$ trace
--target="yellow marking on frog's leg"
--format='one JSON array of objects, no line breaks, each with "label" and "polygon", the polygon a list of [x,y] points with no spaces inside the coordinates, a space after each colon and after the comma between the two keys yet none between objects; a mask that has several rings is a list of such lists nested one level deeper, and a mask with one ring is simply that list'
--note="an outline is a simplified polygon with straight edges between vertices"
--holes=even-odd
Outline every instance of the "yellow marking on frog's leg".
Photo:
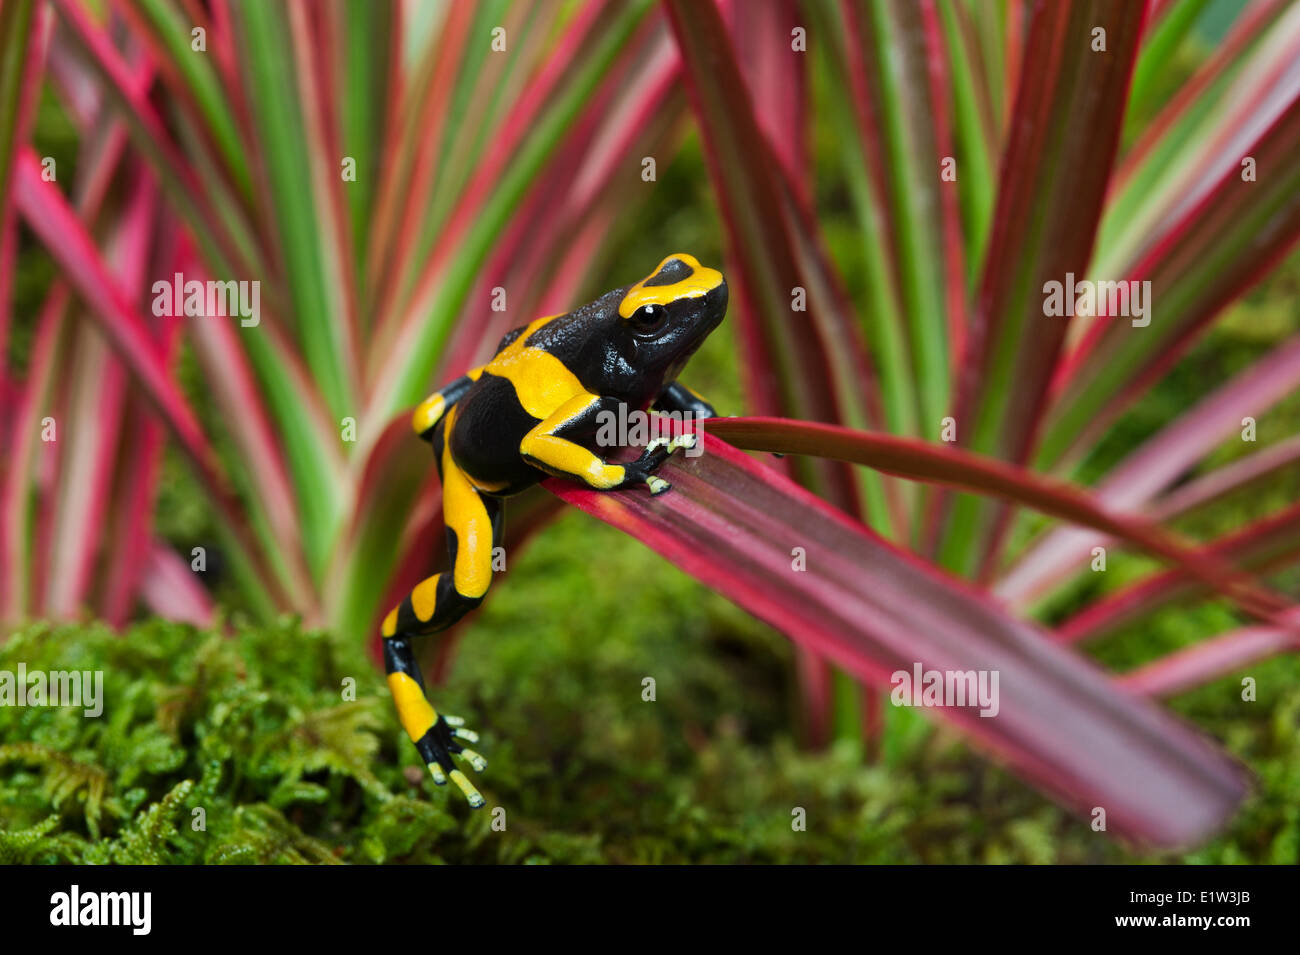
[{"label": "yellow marking on frog's leg", "polygon": [[520,451],[525,460],[549,473],[578,480],[597,490],[612,490],[644,482],[653,494],[663,493],[671,487],[670,483],[652,473],[677,447],[693,446],[694,436],[680,436],[660,445],[656,443],[644,450],[638,459],[625,465],[610,464],[584,446],[560,436],[557,432],[567,427],[585,423],[582,418],[594,419],[602,400],[599,396],[584,393],[575,396],[527,433],[521,442]]},{"label": "yellow marking on frog's leg", "polygon": [[470,386],[482,375],[482,367],[472,370],[431,395],[418,405],[412,416],[412,428],[418,436],[427,436],[442,417],[468,390]]},{"label": "yellow marking on frog's leg", "polygon": [[[620,303],[619,314],[624,318],[630,318],[636,310],[644,306],[653,304],[666,305],[683,298],[701,297],[722,284],[723,276],[719,271],[701,265],[695,257],[683,252],[665,257],[651,274],[630,288]],[[691,270],[684,278],[666,285],[646,285],[653,279],[674,259],[678,260]]]},{"label": "yellow marking on frog's leg", "polygon": [[[382,635],[387,639],[424,635],[446,629],[480,604],[486,587],[476,595],[459,592],[454,575],[443,572],[429,577],[417,584],[408,595],[386,618]],[[489,544],[488,562],[490,570],[491,549]]]},{"label": "yellow marking on frog's leg", "polygon": [[410,606],[415,616],[422,622],[427,622],[433,619],[437,604],[438,577],[442,575],[436,575],[420,582],[412,590],[409,595]]},{"label": "yellow marking on frog's leg", "polygon": [[[453,569],[422,580],[385,618],[382,626],[387,677],[402,725],[416,747],[435,784],[444,786],[451,777],[476,809],[485,804],[482,796],[455,766],[452,758],[458,756],[478,772],[486,768],[486,760],[477,752],[465,749],[461,741],[474,744],[479,738],[459,718],[440,716],[425,695],[419,669],[410,645],[410,638],[447,628],[480,603],[492,579],[492,554],[502,506],[494,499],[481,497],[452,459],[445,440],[440,468],[443,478],[444,511],[453,561]],[[450,432],[456,418],[453,407],[440,427]]]},{"label": "yellow marking on frog's leg", "polygon": [[441,392],[436,392],[417,406],[412,418],[412,424],[414,432],[421,435],[432,429],[441,418],[446,408],[446,402]]},{"label": "yellow marking on frog's leg", "polygon": [[417,741],[433,728],[438,718],[437,712],[428,701],[420,685],[406,673],[398,671],[388,674],[387,681],[397,709],[400,721],[411,740]]},{"label": "yellow marking on frog's leg", "polygon": [[384,641],[387,681],[405,732],[415,745],[435,784],[441,786],[446,784],[449,777],[456,781],[475,809],[485,804],[482,797],[453,763],[453,757],[459,757],[477,771],[486,770],[487,762],[478,752],[464,748],[459,739],[474,742],[478,735],[459,727],[464,722],[456,717],[440,716],[426,697],[415,659],[408,640],[403,637],[395,637]]},{"label": "yellow marking on frog's leg", "polygon": [[[454,560],[451,572],[436,574],[419,582],[383,622],[384,637],[421,635],[445,629],[479,605],[490,585],[492,574],[492,552],[501,510],[500,502],[482,497],[452,459],[449,440],[443,442],[441,466],[443,485],[443,508],[449,544]],[[455,424],[455,409],[451,409],[443,426],[449,431]]]},{"label": "yellow marking on frog's leg", "polygon": [[442,462],[444,519],[449,530],[455,533],[457,542],[453,578],[455,590],[461,596],[472,599],[481,599],[490,585],[492,574],[492,554],[494,539],[494,521],[488,511],[483,499],[452,458],[449,440],[444,449]]},{"label": "yellow marking on frog's leg", "polygon": [[585,415],[593,413],[601,399],[595,395],[584,392],[571,398],[527,433],[520,444],[521,455],[531,463],[550,473],[579,480],[591,487],[600,490],[612,489],[624,481],[628,471],[622,466],[610,464],[583,446],[558,436],[555,432]]}]

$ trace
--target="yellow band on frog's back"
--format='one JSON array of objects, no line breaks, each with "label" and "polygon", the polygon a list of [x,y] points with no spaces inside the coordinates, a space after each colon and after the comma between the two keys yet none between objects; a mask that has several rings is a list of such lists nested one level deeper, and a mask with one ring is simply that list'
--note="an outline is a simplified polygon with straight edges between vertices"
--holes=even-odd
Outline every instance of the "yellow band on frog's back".
[{"label": "yellow band on frog's back", "polygon": [[[701,297],[722,284],[723,278],[719,271],[701,265],[695,257],[683,252],[665,257],[651,274],[629,289],[619,306],[619,314],[624,318],[629,318],[638,308],[653,304],[666,305],[679,299]],[[669,262],[677,259],[692,270],[687,276],[671,284],[649,286],[645,284],[659,274]]]},{"label": "yellow band on frog's back", "polygon": [[578,379],[560,359],[541,348],[530,347],[526,343],[532,334],[559,316],[547,316],[533,321],[504,349],[485,366],[484,370],[491,375],[508,380],[513,387],[515,395],[524,411],[537,420],[543,420],[573,396],[585,390]]}]

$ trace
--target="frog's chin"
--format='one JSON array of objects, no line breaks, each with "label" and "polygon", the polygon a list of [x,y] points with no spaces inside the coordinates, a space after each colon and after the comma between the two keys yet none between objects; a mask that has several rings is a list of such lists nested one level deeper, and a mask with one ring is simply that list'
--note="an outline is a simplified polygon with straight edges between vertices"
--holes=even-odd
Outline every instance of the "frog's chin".
[{"label": "frog's chin", "polygon": [[689,354],[673,362],[666,371],[663,379],[665,384],[674,382],[684,369],[690,356]]},{"label": "frog's chin", "polygon": [[702,337],[688,348],[671,363],[665,371],[664,382],[669,383],[674,382],[684,369],[690,359],[704,342]]}]

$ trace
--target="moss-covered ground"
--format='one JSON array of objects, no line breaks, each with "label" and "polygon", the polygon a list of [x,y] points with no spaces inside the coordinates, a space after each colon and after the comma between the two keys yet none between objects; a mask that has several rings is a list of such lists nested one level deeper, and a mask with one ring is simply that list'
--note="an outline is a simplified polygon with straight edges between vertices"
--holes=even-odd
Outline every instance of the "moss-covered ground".
[{"label": "moss-covered ground", "polygon": [[[0,858],[12,862],[1087,862],[1146,859],[1067,815],[943,731],[911,733],[887,761],[865,762],[853,742],[810,753],[796,744],[797,700],[785,641],[620,535],[574,512],[556,522],[522,555],[464,638],[451,677],[435,698],[481,731],[490,766],[479,778],[489,808],[473,813],[454,789],[433,787],[397,723],[381,677],[360,641],[300,630],[293,620],[256,628],[231,620],[220,634],[160,621],[142,622],[119,635],[98,624],[27,627],[0,648],[0,669],[103,670],[105,707],[96,720],[68,708],[0,707]],[[1226,833],[1184,858],[1200,862],[1295,862],[1300,841],[1300,666],[1292,657],[1253,667],[1260,699],[1243,704],[1236,679],[1224,680],[1175,701],[1178,710],[1227,743],[1258,775],[1258,791]],[[1156,642],[1181,643],[1223,611],[1178,609],[1148,629]],[[604,556],[597,571],[581,555],[591,546]],[[794,809],[806,809],[806,831],[791,827]],[[655,701],[643,700],[644,678],[655,678]]]}]

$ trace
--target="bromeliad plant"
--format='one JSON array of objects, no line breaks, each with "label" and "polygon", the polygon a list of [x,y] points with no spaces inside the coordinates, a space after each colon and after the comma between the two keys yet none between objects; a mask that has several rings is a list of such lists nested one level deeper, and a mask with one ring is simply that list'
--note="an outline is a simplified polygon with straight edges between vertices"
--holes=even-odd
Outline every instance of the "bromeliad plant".
[{"label": "bromeliad plant", "polygon": [[[1177,487],[1248,416],[1260,416],[1300,381],[1300,340],[1291,340],[1205,397],[1086,490],[1075,484],[1111,422],[1163,375],[1224,307],[1264,277],[1300,237],[1300,5],[1256,0],[1243,9],[1220,44],[1173,94],[1166,80],[1206,5],[1203,0],[968,3],[964,0],[720,3],[287,4],[119,0],[102,22],[73,0],[6,0],[1,16],[0,181],[6,181],[0,307],[7,328],[20,216],[60,269],[36,323],[22,376],[5,364],[0,616],[69,615],[84,607],[121,622],[139,599],[165,616],[205,618],[211,598],[151,529],[159,456],[166,440],[186,455],[219,516],[241,604],[256,615],[288,610],[359,640],[375,633],[378,616],[431,567],[441,526],[432,470],[409,435],[406,411],[435,386],[485,358],[506,329],[578,302],[616,228],[641,202],[640,157],[673,152],[691,110],[725,225],[727,263],[752,418],[710,421],[703,456],[665,466],[673,494],[598,494],[552,480],[555,494],[636,537],[797,641],[814,713],[826,697],[825,660],[874,687],[901,669],[998,671],[999,715],[958,707],[935,711],[1059,801],[1087,813],[1104,806],[1111,831],[1159,845],[1190,844],[1220,825],[1245,795],[1244,774],[1219,749],[1150,701],[1295,646],[1297,613],[1255,573],[1296,559],[1300,512],[1293,509],[1194,548],[1162,525],[1295,462],[1300,445],[1285,441]],[[1099,635],[1168,602],[1213,591],[1228,596],[1252,624],[1115,679],[1062,645]],[[1112,540],[1149,550],[1172,565],[1045,629],[1043,602]],[[257,324],[159,314],[150,307],[155,280],[259,281]],[[81,154],[72,188],[26,144],[39,91],[49,84],[80,129]],[[1120,319],[1103,300],[1068,318],[1047,314],[1045,289],[1073,281],[1148,283],[1149,323]],[[815,211],[825,202],[807,133],[813,116],[838,142],[829,179],[843,186],[855,226],[849,257],[831,255]],[[1029,538],[1022,507],[1076,526]],[[188,392],[175,371],[182,348],[196,358],[202,385]],[[801,455],[760,464],[736,447]],[[540,497],[519,535],[553,509]]]}]

